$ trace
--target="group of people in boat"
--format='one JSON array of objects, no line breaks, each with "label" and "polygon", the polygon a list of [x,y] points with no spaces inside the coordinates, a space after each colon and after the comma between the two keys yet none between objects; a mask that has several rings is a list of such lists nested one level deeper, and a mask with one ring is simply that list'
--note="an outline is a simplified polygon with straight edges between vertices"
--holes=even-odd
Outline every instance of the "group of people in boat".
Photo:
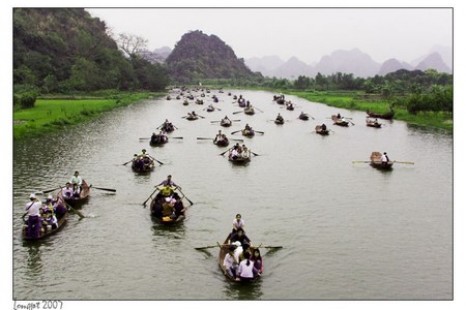
[{"label": "group of people in boat", "polygon": [[40,237],[42,233],[58,228],[58,221],[68,212],[62,200],[57,198],[55,200],[52,195],[48,195],[45,201],[41,202],[37,197],[35,193],[31,193],[29,198],[31,199],[25,206],[25,212],[24,218],[27,216],[25,220],[26,228],[26,237],[30,239],[36,239]]},{"label": "group of people in boat", "polygon": [[238,159],[239,158],[246,158],[250,157],[250,151],[246,146],[245,144],[241,145],[238,143],[236,143],[230,150],[228,155],[229,159],[234,160]]},{"label": "group of people in boat", "polygon": [[154,199],[155,199],[155,206],[153,212],[155,216],[162,219],[166,217],[173,219],[177,219],[180,215],[184,215],[185,210],[182,201],[182,197],[174,190],[182,188],[174,183],[171,175],[167,175],[167,179],[155,186],[159,188],[159,192]]},{"label": "group of people in boat", "polygon": [[66,186],[61,189],[62,193],[62,196],[66,199],[70,199],[74,197],[79,197],[82,190],[83,178],[79,175],[79,171],[75,171],[68,183],[67,181],[65,185]]},{"label": "group of people in boat", "polygon": [[221,130],[219,130],[215,138],[214,139],[214,143],[216,143],[220,141],[227,141],[228,139],[224,133],[223,134]]},{"label": "group of people in boat", "polygon": [[151,156],[147,153],[146,149],[142,149],[141,153],[139,154],[134,154],[133,162],[134,168],[135,168],[140,171],[143,171],[150,167],[153,163],[153,157]]},{"label": "group of people in boat", "polygon": [[251,247],[251,240],[248,238],[244,229],[245,223],[240,214],[237,214],[233,222],[233,228],[224,245],[228,247],[228,252],[224,258],[223,265],[229,276],[237,281],[249,281],[261,275],[263,271],[263,266],[261,254],[259,248]]},{"label": "group of people in boat", "polygon": [[168,119],[167,118],[161,126],[159,126],[161,130],[168,133],[174,131],[175,127],[172,123],[168,121]]}]

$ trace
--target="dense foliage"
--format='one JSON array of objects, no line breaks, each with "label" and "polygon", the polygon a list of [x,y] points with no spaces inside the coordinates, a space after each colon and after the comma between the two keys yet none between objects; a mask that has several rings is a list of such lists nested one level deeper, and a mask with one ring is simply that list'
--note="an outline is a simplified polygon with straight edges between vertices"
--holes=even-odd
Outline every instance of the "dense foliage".
[{"label": "dense foliage", "polygon": [[166,60],[170,75],[173,80],[180,83],[199,82],[205,79],[248,79],[261,76],[259,73],[254,74],[245,64],[243,59],[238,59],[233,50],[215,35],[207,35],[200,31],[193,31],[183,35],[182,37]]},{"label": "dense foliage", "polygon": [[66,93],[78,91],[84,92],[107,89],[134,90],[138,89],[155,90],[163,89],[168,83],[165,70],[159,66],[141,62],[124,56],[113,39],[107,35],[105,23],[97,18],[92,18],[88,12],[79,8],[15,8],[13,14],[13,46],[14,50],[13,69],[13,81],[16,89],[26,86],[35,88],[41,93]]}]

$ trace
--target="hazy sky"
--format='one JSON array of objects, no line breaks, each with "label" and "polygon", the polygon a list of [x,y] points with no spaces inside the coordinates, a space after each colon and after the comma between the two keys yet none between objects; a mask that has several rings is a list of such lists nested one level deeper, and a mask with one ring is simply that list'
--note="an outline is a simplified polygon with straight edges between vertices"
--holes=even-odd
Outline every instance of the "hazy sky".
[{"label": "hazy sky", "polygon": [[207,34],[215,34],[233,49],[238,57],[246,58],[276,55],[285,60],[295,56],[307,63],[318,62],[321,57],[338,49],[350,49],[357,48],[370,55],[376,62],[382,62],[390,58],[396,58],[409,62],[428,53],[435,44],[452,48],[453,10],[449,8],[301,8],[222,8],[184,8],[97,8],[88,10],[93,16],[105,21],[115,34],[126,33],[137,35],[147,39],[149,50],[166,46],[173,48],[184,33],[194,30],[201,30]]}]

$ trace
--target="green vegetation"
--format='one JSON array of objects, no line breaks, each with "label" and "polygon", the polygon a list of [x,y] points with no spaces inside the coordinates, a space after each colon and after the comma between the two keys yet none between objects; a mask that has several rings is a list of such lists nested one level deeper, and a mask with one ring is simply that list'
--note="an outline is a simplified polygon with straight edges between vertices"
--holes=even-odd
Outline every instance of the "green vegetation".
[{"label": "green vegetation", "polygon": [[155,96],[161,96],[163,93],[154,93],[130,93],[112,96],[113,97],[93,97],[75,96],[66,98],[60,97],[44,99],[37,99],[35,107],[30,109],[20,109],[14,112],[13,116],[14,124],[13,132],[14,134],[14,139],[19,139],[28,136],[37,135],[62,129],[66,126],[84,122],[97,116],[106,111],[133,103],[137,101]]},{"label": "green vegetation", "polygon": [[330,106],[352,110],[356,110],[365,111],[369,110],[373,112],[382,114],[388,112],[391,106],[395,113],[394,118],[400,120],[413,124],[438,128],[445,129],[449,131],[453,131],[453,116],[452,112],[444,111],[421,111],[415,114],[409,112],[405,106],[401,105],[401,102],[407,102],[398,98],[394,101],[399,105],[396,105],[392,99],[385,99],[378,96],[369,96],[362,92],[318,92],[312,91],[308,92],[298,91],[286,91],[287,94],[293,95],[315,102],[326,104]]},{"label": "green vegetation", "polygon": [[154,91],[163,90],[170,81],[164,65],[152,64],[135,54],[125,56],[118,48],[117,43],[108,35],[105,23],[97,18],[92,18],[88,12],[81,8],[15,8],[13,12],[13,80],[15,87],[15,94],[17,88],[34,88],[39,94],[58,93],[68,93],[78,91],[88,92],[103,89],[134,90],[143,90]]},{"label": "green vegetation", "polygon": [[188,83],[192,82],[197,83],[205,79],[230,79],[235,80],[259,78],[262,74],[255,74],[246,66],[243,59],[238,59],[235,54],[232,48],[225,44],[221,39],[214,35],[208,35],[199,30],[186,33],[182,37],[166,60],[170,75],[173,80],[180,83]]}]

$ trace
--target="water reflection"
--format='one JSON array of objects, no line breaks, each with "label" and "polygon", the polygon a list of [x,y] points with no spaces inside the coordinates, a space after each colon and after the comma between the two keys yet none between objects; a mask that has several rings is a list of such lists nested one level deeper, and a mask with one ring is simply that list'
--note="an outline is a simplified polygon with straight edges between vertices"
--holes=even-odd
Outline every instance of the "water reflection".
[{"label": "water reflection", "polygon": [[226,282],[223,290],[228,299],[237,300],[260,300],[263,295],[262,288],[262,278],[260,278],[256,281],[249,283],[235,282],[225,279]]}]

